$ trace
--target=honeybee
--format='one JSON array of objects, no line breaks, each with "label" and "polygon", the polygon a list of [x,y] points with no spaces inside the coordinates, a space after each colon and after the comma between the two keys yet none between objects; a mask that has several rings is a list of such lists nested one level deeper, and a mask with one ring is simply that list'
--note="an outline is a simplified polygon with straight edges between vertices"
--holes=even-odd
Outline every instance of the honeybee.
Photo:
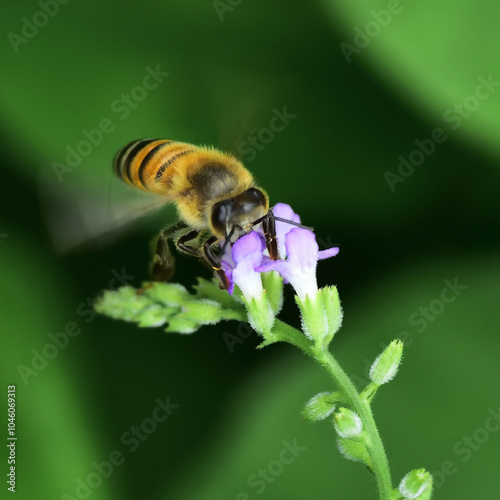
[{"label": "honeybee", "polygon": [[250,172],[233,156],[210,147],[200,147],[177,141],[157,139],[141,139],[129,143],[116,154],[114,161],[114,170],[118,177],[130,185],[140,189],[162,195],[166,201],[176,205],[180,220],[174,225],[162,231],[156,242],[152,264],[153,279],[157,281],[169,281],[174,271],[174,261],[168,246],[168,240],[172,238],[181,251],[205,260],[219,276],[222,288],[229,289],[229,282],[219,263],[226,247],[261,223],[270,259],[279,259],[276,237],[276,220],[298,225],[291,221],[275,217],[269,206],[269,197],[263,189],[257,186]]}]

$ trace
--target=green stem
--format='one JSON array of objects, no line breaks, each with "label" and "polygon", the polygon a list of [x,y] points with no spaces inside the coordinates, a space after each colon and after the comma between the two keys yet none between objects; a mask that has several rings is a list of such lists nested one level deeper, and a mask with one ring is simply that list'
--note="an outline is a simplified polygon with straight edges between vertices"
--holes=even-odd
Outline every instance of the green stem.
[{"label": "green stem", "polygon": [[378,485],[380,500],[391,500],[392,484],[388,462],[384,447],[374,420],[370,406],[367,401],[362,400],[354,385],[348,376],[335,359],[326,349],[320,351],[316,350],[313,356],[319,363],[323,365],[333,378],[348,405],[358,414],[362,421],[364,429],[369,438],[368,452],[372,460],[374,472]]},{"label": "green stem", "polygon": [[387,457],[368,402],[362,399],[349,377],[326,348],[317,347],[301,332],[277,319],[272,332],[263,345],[267,345],[279,340],[291,343],[316,360],[329,372],[347,404],[358,414],[363,423],[364,429],[369,439],[367,449],[373,464],[374,472],[378,486],[380,500],[391,500],[392,484]]}]

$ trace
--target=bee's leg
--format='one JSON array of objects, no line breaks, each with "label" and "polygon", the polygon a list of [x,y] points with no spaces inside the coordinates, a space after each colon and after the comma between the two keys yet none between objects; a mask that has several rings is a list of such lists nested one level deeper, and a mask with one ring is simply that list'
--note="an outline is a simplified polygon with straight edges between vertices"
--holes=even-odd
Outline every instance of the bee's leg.
[{"label": "bee's leg", "polygon": [[176,232],[186,228],[187,224],[181,221],[176,224],[168,228],[161,232],[156,241],[153,242],[153,258],[150,267],[150,269],[153,281],[170,281],[174,274],[175,266],[175,259],[171,252],[167,241],[172,238]]},{"label": "bee's leg", "polygon": [[204,256],[213,269],[218,275],[221,281],[220,286],[221,288],[226,290],[229,289],[230,284],[225,272],[221,267],[221,257],[216,255],[213,249],[213,245],[217,242],[217,237],[212,235],[203,245]]},{"label": "bee's leg", "polygon": [[276,223],[274,215],[271,209],[267,214],[262,221],[262,226],[264,234],[266,240],[266,244],[271,260],[278,260],[279,258],[276,237]]},{"label": "bee's leg", "polygon": [[186,244],[186,242],[190,241],[198,237],[200,232],[196,230],[193,230],[183,235],[177,240],[176,244],[179,249],[188,254],[197,257],[201,257],[200,248],[193,245]]}]

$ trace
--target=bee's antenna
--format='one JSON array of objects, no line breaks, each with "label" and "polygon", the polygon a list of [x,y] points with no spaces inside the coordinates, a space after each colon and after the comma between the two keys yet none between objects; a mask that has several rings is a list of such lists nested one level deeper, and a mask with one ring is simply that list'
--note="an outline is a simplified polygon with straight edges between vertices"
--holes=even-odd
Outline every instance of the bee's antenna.
[{"label": "bee's antenna", "polygon": [[309,226],[306,226],[302,224],[286,219],[274,216],[274,219],[281,222],[290,224],[291,225],[302,228],[312,231],[314,230],[314,228]]},{"label": "bee's antenna", "polygon": [[285,223],[312,231],[315,229],[312,227],[301,224],[288,219],[277,217],[273,214],[272,210],[269,210],[269,212],[252,223],[253,227],[254,226],[262,222],[267,219],[273,218],[276,222],[277,221]]}]

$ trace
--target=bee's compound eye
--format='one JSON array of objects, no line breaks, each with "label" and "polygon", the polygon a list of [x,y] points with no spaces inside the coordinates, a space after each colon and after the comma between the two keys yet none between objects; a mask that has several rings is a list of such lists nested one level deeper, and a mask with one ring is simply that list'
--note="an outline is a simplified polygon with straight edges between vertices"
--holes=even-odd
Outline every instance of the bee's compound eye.
[{"label": "bee's compound eye", "polygon": [[251,212],[254,208],[259,207],[265,207],[267,202],[263,192],[256,188],[250,188],[235,198],[235,208],[239,209],[242,213],[246,213]]},{"label": "bee's compound eye", "polygon": [[214,231],[220,235],[226,235],[227,222],[233,205],[233,201],[222,201],[215,204],[212,209],[211,220],[212,227]]}]

